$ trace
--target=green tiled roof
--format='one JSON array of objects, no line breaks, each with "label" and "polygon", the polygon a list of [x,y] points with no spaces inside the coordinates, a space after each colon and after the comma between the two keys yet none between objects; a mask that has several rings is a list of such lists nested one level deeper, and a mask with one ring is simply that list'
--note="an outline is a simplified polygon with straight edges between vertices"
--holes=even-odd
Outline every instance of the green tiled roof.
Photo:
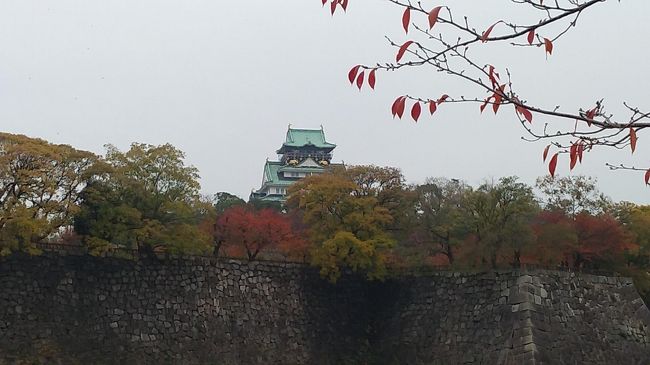
[{"label": "green tiled roof", "polygon": [[266,184],[280,184],[280,178],[278,172],[283,165],[281,162],[271,161],[267,161],[265,165],[264,169]]},{"label": "green tiled roof", "polygon": [[326,141],[323,129],[318,129],[314,130],[310,129],[295,129],[289,128],[286,135],[286,139],[282,147],[296,147],[313,146],[317,148],[325,148],[332,149],[336,147],[336,145]]},{"label": "green tiled roof", "polygon": [[285,165],[280,162],[276,161],[267,161],[265,165],[264,170],[266,181],[264,185],[287,186],[295,182],[295,179],[284,179],[279,173]]}]

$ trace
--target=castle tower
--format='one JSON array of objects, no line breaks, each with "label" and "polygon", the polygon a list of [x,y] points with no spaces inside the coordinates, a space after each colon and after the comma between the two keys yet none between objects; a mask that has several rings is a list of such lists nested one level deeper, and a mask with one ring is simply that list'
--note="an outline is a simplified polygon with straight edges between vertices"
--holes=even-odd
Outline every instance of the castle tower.
[{"label": "castle tower", "polygon": [[279,161],[265,161],[261,188],[251,193],[250,199],[256,199],[282,202],[286,200],[287,188],[297,180],[304,177],[322,173],[325,169],[331,165],[332,153],[336,145],[326,141],[323,128],[317,129],[300,129],[292,128],[289,124],[285,141],[280,148],[276,151],[279,156]]}]

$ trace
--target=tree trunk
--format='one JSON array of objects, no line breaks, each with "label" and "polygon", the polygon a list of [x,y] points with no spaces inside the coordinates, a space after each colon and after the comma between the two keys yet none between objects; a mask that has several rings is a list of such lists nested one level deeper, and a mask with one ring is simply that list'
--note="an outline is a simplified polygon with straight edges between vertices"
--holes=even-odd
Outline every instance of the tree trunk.
[{"label": "tree trunk", "polygon": [[512,267],[515,268],[520,268],[521,266],[521,251],[519,250],[514,250],[513,254],[513,258]]}]

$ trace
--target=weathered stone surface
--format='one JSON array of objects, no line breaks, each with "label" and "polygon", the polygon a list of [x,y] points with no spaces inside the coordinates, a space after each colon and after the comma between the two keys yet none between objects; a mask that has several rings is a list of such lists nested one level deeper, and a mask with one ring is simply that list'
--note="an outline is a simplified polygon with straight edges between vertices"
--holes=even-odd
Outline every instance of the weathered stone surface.
[{"label": "weathered stone surface", "polygon": [[627,278],[582,275],[545,271],[523,272],[461,273],[441,272],[419,277],[407,276],[371,283],[347,274],[334,286],[321,279],[314,269],[296,264],[200,259],[172,259],[161,261],[135,261],[85,256],[60,256],[50,253],[35,257],[16,255],[0,260],[0,363],[107,364],[413,364],[650,364],[650,313]]},{"label": "weathered stone surface", "polygon": [[[396,363],[426,364],[650,364],[650,313],[641,300],[630,279],[617,277],[606,277],[540,270],[532,272],[500,272],[461,275],[468,280],[460,287],[443,273],[414,278],[406,277],[388,282],[374,293],[385,299],[392,298],[392,303],[381,309],[376,322],[375,346],[383,355],[394,359]],[[432,302],[430,297],[433,292],[447,295],[437,295]]]},{"label": "weathered stone surface", "polygon": [[348,361],[366,346],[367,305],[363,279],[344,278],[339,285],[332,285],[320,279],[314,270],[296,264],[254,263],[200,259],[141,262],[85,256],[59,256],[47,253],[38,257],[14,256],[0,262],[0,365],[26,359],[44,363],[115,364],[169,363],[180,364],[333,364]]}]

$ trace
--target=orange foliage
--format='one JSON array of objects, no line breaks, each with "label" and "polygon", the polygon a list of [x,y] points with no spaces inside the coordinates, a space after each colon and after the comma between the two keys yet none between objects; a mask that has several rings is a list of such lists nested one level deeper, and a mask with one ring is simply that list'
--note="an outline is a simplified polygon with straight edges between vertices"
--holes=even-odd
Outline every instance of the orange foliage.
[{"label": "orange foliage", "polygon": [[280,254],[291,256],[303,256],[306,251],[306,242],[293,228],[290,220],[287,216],[272,209],[264,209],[255,211],[242,206],[236,206],[226,210],[223,214],[218,217],[214,229],[215,241],[219,241],[226,256],[243,257],[253,260],[263,253],[270,254]]},{"label": "orange foliage", "polygon": [[569,265],[576,268],[602,261],[611,261],[620,258],[626,250],[635,249],[622,226],[612,217],[608,215],[592,215],[585,213],[579,214],[573,219],[558,211],[554,212],[545,211],[539,214],[533,227],[537,237],[537,244],[532,253],[525,261],[536,261],[543,264],[560,264]]},{"label": "orange foliage", "polygon": [[578,238],[578,256],[574,256],[576,261],[574,264],[579,267],[579,260],[590,261],[618,258],[627,250],[632,249],[634,245],[630,241],[628,236],[619,223],[612,217],[608,215],[594,216],[584,213],[578,214],[575,218],[575,225]]}]

